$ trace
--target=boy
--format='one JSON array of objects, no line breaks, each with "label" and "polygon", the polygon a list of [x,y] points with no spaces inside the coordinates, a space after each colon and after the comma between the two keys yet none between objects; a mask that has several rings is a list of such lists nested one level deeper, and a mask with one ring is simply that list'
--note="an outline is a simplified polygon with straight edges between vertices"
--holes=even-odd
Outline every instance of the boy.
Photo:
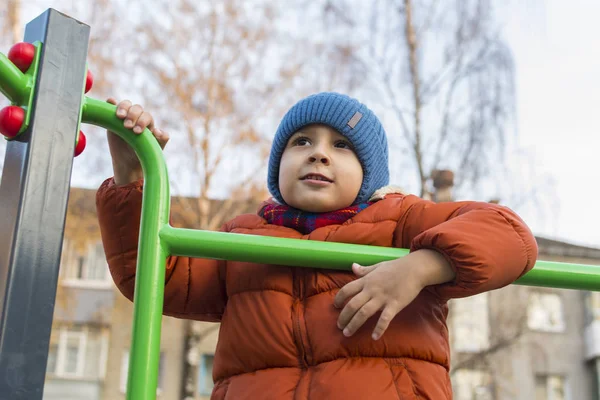
[{"label": "boy", "polygon": [[[387,137],[378,119],[365,105],[347,96],[335,93],[320,93],[301,100],[288,111],[275,134],[268,167],[268,187],[274,198],[264,203],[257,215],[242,215],[225,224],[222,230],[227,232],[405,248],[412,249],[408,256],[371,266],[352,265],[352,272],[287,267],[171,256],[167,261],[164,313],[175,317],[222,322],[214,363],[214,399],[451,399],[448,332],[446,322],[448,299],[468,296],[508,285],[532,268],[537,256],[536,240],[520,218],[505,207],[479,202],[434,203],[395,192],[387,187],[389,179]],[[115,135],[108,133],[115,177],[104,182],[97,194],[97,206],[105,250],[113,279],[125,297],[133,298],[142,187],[142,172],[132,151]],[[136,134],[148,126],[163,148],[169,137],[154,126],[151,115],[127,101],[119,104],[117,113]]]}]

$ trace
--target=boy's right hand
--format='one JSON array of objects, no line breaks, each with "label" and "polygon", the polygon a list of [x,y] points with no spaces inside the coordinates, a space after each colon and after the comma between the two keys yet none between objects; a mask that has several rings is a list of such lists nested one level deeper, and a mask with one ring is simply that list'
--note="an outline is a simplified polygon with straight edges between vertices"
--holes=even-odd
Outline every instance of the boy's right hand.
[{"label": "boy's right hand", "polygon": [[[125,185],[143,178],[143,172],[138,158],[133,149],[122,139],[116,134],[107,130],[107,136],[109,148],[112,159],[114,174],[114,181],[117,186]],[[149,129],[157,140],[161,148],[165,147],[169,139],[169,135],[155,126],[152,115],[147,112],[139,105],[132,105],[131,101],[127,100],[122,101],[117,105],[115,98],[108,98],[107,102],[117,106],[116,114],[119,119],[124,120],[124,127],[131,130],[136,134],[141,134],[145,128]]]}]

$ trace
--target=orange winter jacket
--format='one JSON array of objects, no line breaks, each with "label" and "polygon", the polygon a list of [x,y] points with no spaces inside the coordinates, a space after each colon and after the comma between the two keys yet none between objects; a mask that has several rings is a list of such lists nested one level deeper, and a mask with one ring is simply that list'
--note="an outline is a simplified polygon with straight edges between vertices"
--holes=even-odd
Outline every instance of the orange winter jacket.
[{"label": "orange winter jacket", "polygon": [[[370,336],[378,317],[373,317],[352,337],[346,338],[336,326],[339,310],[332,305],[337,290],[356,278],[350,271],[298,268],[251,263],[170,256],[166,266],[164,314],[181,318],[222,322],[213,367],[214,388],[212,399],[254,400],[261,399],[317,400],[374,399],[378,400],[419,399],[443,400],[452,398],[449,370],[449,343],[446,323],[448,299],[467,296],[507,286],[532,268],[537,256],[537,246],[531,231],[514,212],[502,206],[477,202],[433,203],[411,195],[389,194],[343,224],[323,227],[305,235],[286,227],[271,225],[257,215],[240,215],[224,225],[224,232],[403,248],[437,250],[445,256],[457,274],[453,282],[427,288],[408,306],[395,317],[382,338],[374,342]],[[97,194],[97,210],[106,254],[112,276],[120,291],[129,299],[133,298],[142,193],[142,181],[118,188],[110,178],[103,183]]]}]

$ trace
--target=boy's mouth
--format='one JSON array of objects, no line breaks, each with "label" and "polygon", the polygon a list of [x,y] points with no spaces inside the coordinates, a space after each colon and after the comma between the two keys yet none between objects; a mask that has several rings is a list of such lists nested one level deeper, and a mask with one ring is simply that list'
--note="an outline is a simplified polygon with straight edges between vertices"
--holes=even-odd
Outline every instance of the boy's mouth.
[{"label": "boy's mouth", "polygon": [[334,181],[321,174],[314,173],[310,173],[302,177],[301,180],[320,181],[332,183]]}]

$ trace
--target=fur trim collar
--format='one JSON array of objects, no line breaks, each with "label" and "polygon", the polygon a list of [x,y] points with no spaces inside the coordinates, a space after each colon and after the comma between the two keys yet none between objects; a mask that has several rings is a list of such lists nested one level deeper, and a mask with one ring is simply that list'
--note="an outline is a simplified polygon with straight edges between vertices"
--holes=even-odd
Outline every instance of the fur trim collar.
[{"label": "fur trim collar", "polygon": [[393,194],[399,194],[406,195],[405,191],[401,188],[398,186],[393,185],[389,185],[381,188],[375,191],[375,193],[368,200],[372,202],[382,200],[384,199],[386,195]]}]

